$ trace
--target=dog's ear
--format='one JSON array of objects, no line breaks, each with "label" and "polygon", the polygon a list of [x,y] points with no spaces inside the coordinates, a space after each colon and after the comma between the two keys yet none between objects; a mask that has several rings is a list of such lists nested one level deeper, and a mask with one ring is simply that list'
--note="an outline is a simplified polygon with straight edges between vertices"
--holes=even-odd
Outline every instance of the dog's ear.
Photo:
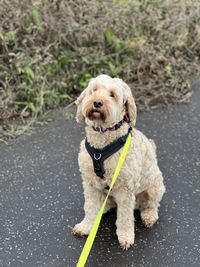
[{"label": "dog's ear", "polygon": [[76,100],[75,103],[77,106],[76,121],[79,122],[84,122],[85,120],[85,119],[82,112],[82,100],[84,99],[86,91],[86,89],[85,89]]},{"label": "dog's ear", "polygon": [[90,87],[90,83],[94,81],[96,79],[92,78],[89,81],[89,83],[87,87],[87,88],[84,89],[80,95],[76,100],[75,103],[77,106],[76,121],[79,122],[83,122],[85,121],[85,117],[83,116],[82,109],[82,102],[85,96],[86,96],[86,92]]},{"label": "dog's ear", "polygon": [[131,89],[127,86],[125,90],[125,94],[124,92],[126,102],[125,103],[130,121],[130,125],[133,129],[135,127],[137,116],[137,110],[136,106],[135,101],[132,94]]},{"label": "dog's ear", "polygon": [[133,129],[136,123],[137,114],[137,110],[134,98],[133,97],[130,87],[121,79],[117,78],[114,78],[114,79],[118,84],[119,85],[123,88],[124,96],[124,103],[127,109],[127,111],[129,118],[130,122],[129,124]]}]

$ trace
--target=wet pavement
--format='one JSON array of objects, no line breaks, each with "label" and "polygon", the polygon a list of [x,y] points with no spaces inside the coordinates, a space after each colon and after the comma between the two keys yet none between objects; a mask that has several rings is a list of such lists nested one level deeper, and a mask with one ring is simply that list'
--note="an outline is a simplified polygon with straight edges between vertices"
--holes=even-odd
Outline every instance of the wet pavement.
[{"label": "wet pavement", "polygon": [[[77,159],[80,141],[84,136],[84,125],[78,125],[72,120],[66,120],[57,110],[55,113],[57,118],[55,122],[39,128],[30,136],[24,135],[6,145],[0,144],[0,266],[23,267],[48,267],[75,266],[84,244],[85,239],[75,237],[71,235],[71,227],[83,218],[83,194]],[[157,146],[159,165],[163,173],[167,190],[161,203],[159,221],[153,228],[148,230],[144,228],[136,212],[136,237],[134,247],[127,251],[122,251],[119,247],[115,230],[115,223],[116,215],[114,210],[104,216],[86,266],[96,267],[101,266],[168,267],[179,267],[200,266],[200,129],[200,83],[192,85],[197,88],[189,104],[176,105],[167,109],[160,109],[138,114],[137,128],[144,132],[149,137],[155,139]]]}]

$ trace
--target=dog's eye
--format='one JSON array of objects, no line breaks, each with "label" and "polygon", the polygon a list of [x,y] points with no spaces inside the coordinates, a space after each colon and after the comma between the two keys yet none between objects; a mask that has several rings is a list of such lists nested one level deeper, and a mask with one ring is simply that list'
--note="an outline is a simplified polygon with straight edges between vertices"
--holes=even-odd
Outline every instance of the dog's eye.
[{"label": "dog's eye", "polygon": [[110,92],[110,97],[114,98],[115,96],[116,95],[112,92]]}]

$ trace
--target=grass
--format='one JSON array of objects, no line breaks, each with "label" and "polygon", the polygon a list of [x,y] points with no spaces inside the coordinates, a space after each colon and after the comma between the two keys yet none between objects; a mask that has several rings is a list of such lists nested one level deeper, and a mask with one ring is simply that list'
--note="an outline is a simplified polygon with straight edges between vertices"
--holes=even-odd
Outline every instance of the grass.
[{"label": "grass", "polygon": [[189,79],[199,72],[200,67],[200,4],[198,0],[153,0],[114,0],[110,1],[84,0],[69,1],[60,0],[54,1],[42,0],[3,0],[0,9],[0,139],[11,138],[27,130],[37,119],[38,115],[59,105],[65,105],[74,99],[86,85],[90,78],[101,73],[106,73],[112,76],[120,76],[131,86],[139,110],[186,101],[191,93],[189,83]]}]

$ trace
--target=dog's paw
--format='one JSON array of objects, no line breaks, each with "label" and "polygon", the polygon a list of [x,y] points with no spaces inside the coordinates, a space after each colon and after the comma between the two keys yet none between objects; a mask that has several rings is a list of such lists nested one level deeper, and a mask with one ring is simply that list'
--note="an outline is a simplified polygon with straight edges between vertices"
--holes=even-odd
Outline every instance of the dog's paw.
[{"label": "dog's paw", "polygon": [[134,236],[134,231],[133,229],[131,230],[130,228],[130,231],[124,230],[120,229],[122,230],[117,229],[117,233],[118,239],[120,246],[123,250],[128,250],[132,245],[133,247],[134,241],[135,234]]},{"label": "dog's paw", "polygon": [[150,228],[155,224],[158,219],[158,214],[157,210],[153,209],[147,209],[141,212],[141,218],[144,226],[148,228]]},{"label": "dog's paw", "polygon": [[132,240],[120,240],[122,241],[119,240],[120,247],[124,250],[128,250],[132,245],[133,247],[134,241]]},{"label": "dog's paw", "polygon": [[89,234],[91,226],[90,228],[86,223],[82,222],[80,223],[75,225],[73,229],[72,230],[72,234],[73,234],[77,236],[87,236]]}]

